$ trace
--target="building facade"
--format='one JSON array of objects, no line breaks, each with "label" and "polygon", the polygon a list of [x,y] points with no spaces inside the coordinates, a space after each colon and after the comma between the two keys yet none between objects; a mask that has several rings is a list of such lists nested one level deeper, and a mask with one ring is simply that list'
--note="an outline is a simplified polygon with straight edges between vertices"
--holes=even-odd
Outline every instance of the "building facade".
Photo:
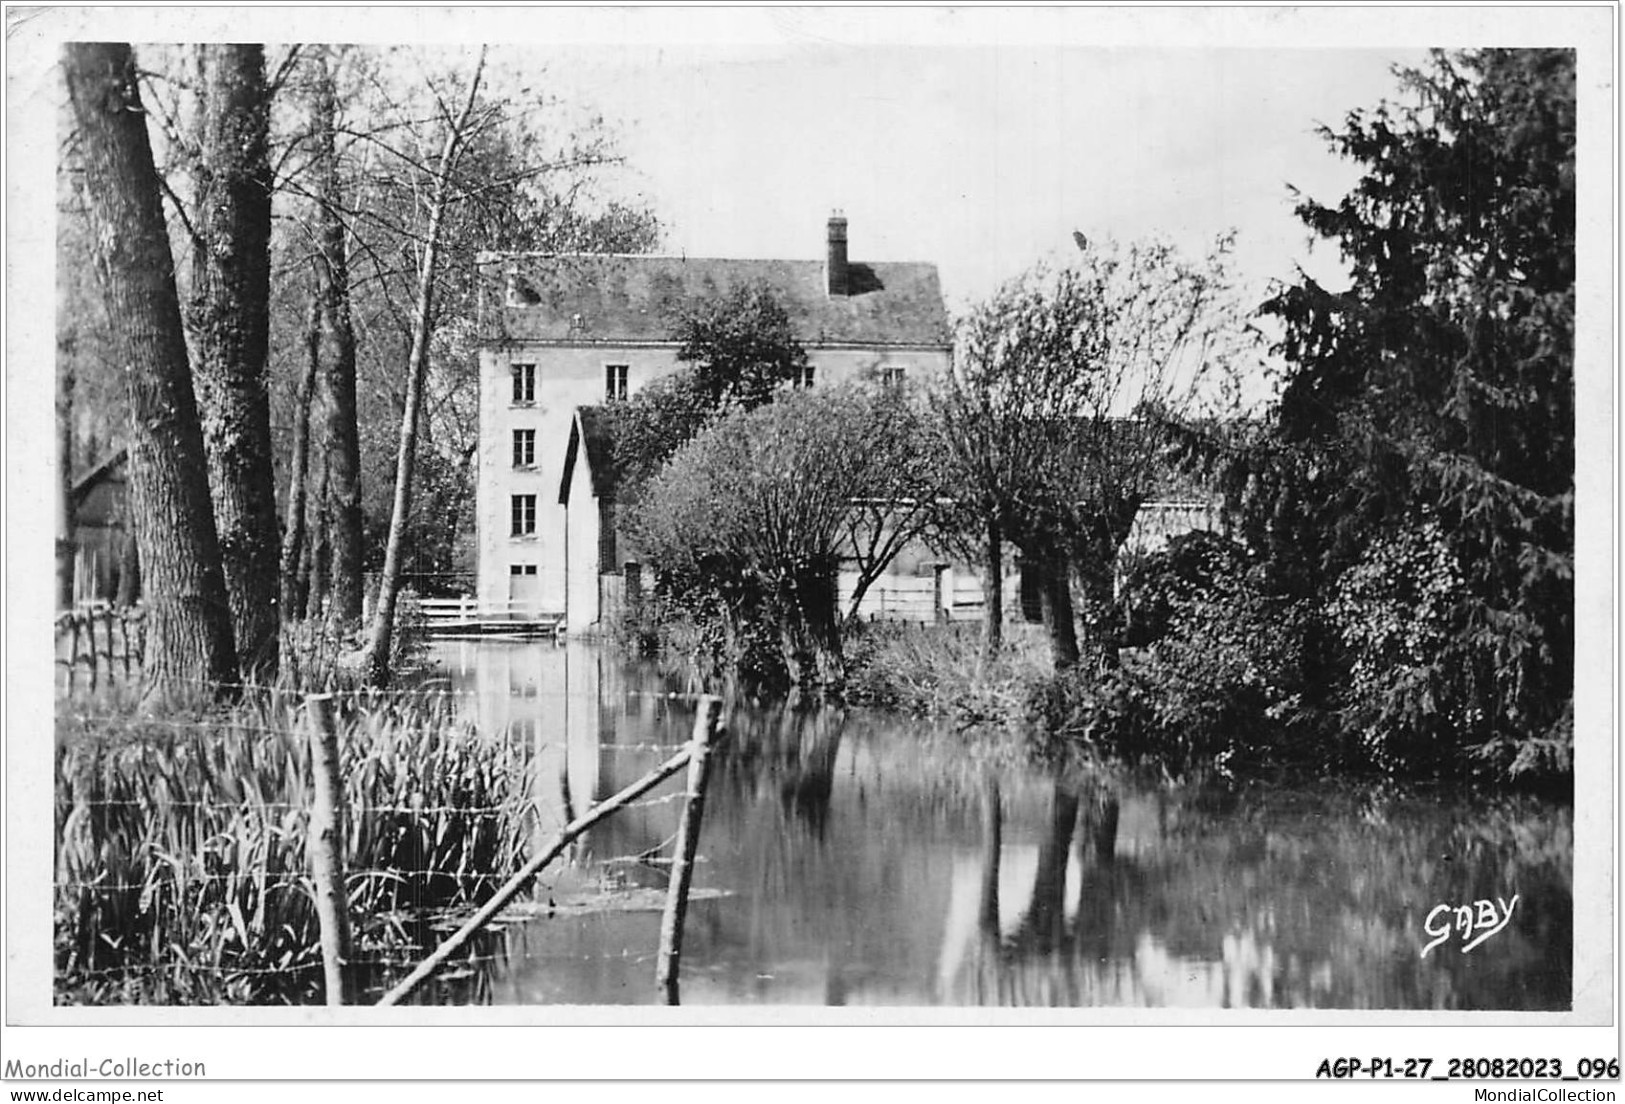
[{"label": "building facade", "polygon": [[578,409],[625,400],[652,381],[682,368],[673,334],[682,316],[743,286],[767,286],[783,306],[808,354],[814,387],[872,374],[880,378],[916,378],[949,369],[952,338],[934,264],[912,262],[855,262],[848,259],[846,220],[838,215],[829,219],[823,260],[750,260],[602,254],[491,254],[482,258],[480,441],[475,501],[478,531],[477,598],[483,616],[510,615],[518,619],[565,617],[573,630],[597,620],[597,601],[587,610],[588,580],[571,578],[571,565],[591,562],[600,531],[594,506],[579,503],[574,517],[593,530],[572,535],[564,473]]},{"label": "building facade", "polygon": [[58,595],[58,606],[63,607],[90,602],[116,602],[121,605],[134,604],[139,598],[139,574],[134,537],[130,527],[128,451],[120,448],[73,481],[66,491],[64,510],[67,532],[64,536],[60,527],[57,548],[59,579],[71,580]]}]

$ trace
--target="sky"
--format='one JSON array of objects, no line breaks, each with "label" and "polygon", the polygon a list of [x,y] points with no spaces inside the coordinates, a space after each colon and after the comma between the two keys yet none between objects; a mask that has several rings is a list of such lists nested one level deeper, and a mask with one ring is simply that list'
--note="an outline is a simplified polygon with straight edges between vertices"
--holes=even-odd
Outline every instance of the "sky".
[{"label": "sky", "polygon": [[802,40],[782,46],[583,51],[549,64],[544,82],[576,103],[593,103],[619,135],[628,169],[616,186],[643,197],[664,219],[667,252],[712,256],[820,257],[828,214],[845,212],[853,259],[934,261],[954,309],[983,296],[1046,254],[1071,251],[1072,231],[1124,240],[1161,235],[1196,253],[1227,229],[1237,230],[1237,269],[1259,289],[1303,264],[1318,275],[1337,279],[1335,249],[1308,250],[1309,235],[1294,215],[1289,184],[1325,201],[1342,197],[1359,171],[1334,156],[1315,128],[1398,92],[1391,65],[1423,60],[1417,50],[1095,48],[1081,45],[838,45]]},{"label": "sky", "polygon": [[1293,214],[1290,187],[1333,202],[1356,180],[1358,168],[1337,159],[1315,129],[1400,92],[1392,67],[1424,61],[1426,46],[1526,38],[1551,22],[1526,9],[1142,7],[1013,7],[402,8],[278,9],[255,7],[54,10],[56,34],[121,37],[137,42],[216,38],[466,46],[490,43],[497,70],[557,98],[579,115],[601,114],[626,160],[610,190],[645,201],[664,223],[664,251],[697,256],[819,258],[830,212],[845,212],[854,261],[935,261],[951,311],[966,307],[1047,254],[1070,252],[1072,232],[1128,239],[1160,235],[1199,253],[1226,229],[1237,231],[1236,269],[1255,296],[1300,265],[1323,280],[1341,281],[1334,248],[1311,250],[1308,233]]}]

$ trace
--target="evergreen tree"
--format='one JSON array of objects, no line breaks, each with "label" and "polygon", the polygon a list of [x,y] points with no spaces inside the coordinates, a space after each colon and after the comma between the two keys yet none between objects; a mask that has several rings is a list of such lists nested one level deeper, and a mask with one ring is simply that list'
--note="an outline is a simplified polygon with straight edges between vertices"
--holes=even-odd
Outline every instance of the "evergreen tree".
[{"label": "evergreen tree", "polygon": [[1412,103],[1351,113],[1342,132],[1325,132],[1334,149],[1366,166],[1362,181],[1335,207],[1304,201],[1298,213],[1317,234],[1338,241],[1353,276],[1348,291],[1332,292],[1304,276],[1265,305],[1285,325],[1281,350],[1292,364],[1282,396],[1277,437],[1244,468],[1249,536],[1271,552],[1279,585],[1324,595],[1354,680],[1342,706],[1380,761],[1469,746],[1515,773],[1535,765],[1565,767],[1572,738],[1574,486],[1575,61],[1569,50],[1487,50],[1434,57],[1429,69],[1400,74]]}]

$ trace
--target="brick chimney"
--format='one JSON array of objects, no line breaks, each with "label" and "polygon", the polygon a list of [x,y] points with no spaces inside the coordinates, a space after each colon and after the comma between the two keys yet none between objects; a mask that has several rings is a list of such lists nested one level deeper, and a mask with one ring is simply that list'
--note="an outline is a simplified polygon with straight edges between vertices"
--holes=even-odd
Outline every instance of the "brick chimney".
[{"label": "brick chimney", "polygon": [[847,241],[847,220],[839,209],[832,213],[828,223],[827,276],[827,291],[830,296],[844,296],[849,294],[849,283]]}]

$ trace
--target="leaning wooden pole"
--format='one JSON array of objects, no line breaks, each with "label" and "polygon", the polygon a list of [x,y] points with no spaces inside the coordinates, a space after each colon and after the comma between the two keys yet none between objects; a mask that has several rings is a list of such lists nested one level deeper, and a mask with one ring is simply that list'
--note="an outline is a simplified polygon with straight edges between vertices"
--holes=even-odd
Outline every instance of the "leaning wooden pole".
[{"label": "leaning wooden pole", "polygon": [[432,975],[520,893],[533,878],[563,852],[570,843],[594,824],[652,789],[688,765],[691,750],[686,747],[642,778],[601,802],[568,824],[549,846],[535,856],[500,888],[495,895],[454,934],[440,945],[405,978],[379,1000],[378,1006],[391,1006],[400,1002]]},{"label": "leaning wooden pole", "polygon": [[656,981],[663,990],[667,1005],[678,1005],[679,970],[682,938],[694,861],[701,829],[711,743],[721,703],[719,698],[707,695],[700,698],[691,739],[687,792],[674,850],[666,904],[662,919]]},{"label": "leaning wooden pole", "polygon": [[307,846],[314,885],[324,967],[326,1005],[340,1006],[352,1003],[351,974],[348,965],[350,944],[347,897],[340,847],[342,836],[342,791],[338,745],[331,695],[309,695],[306,700],[313,780],[313,797]]}]

